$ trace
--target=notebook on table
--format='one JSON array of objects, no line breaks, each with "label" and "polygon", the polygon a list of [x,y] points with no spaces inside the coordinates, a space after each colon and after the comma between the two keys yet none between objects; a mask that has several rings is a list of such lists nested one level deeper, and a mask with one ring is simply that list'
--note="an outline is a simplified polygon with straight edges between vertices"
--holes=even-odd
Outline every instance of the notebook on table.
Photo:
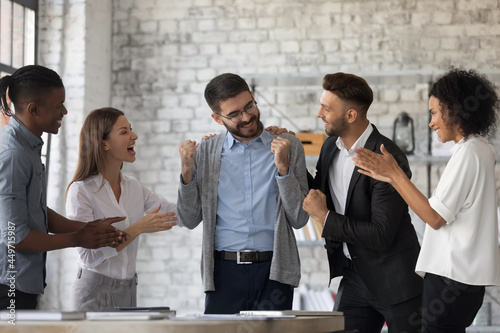
[{"label": "notebook on table", "polygon": [[294,310],[268,310],[270,311],[264,310],[246,310],[244,311],[240,311],[240,316],[300,316],[340,316],[344,314],[342,312],[334,311],[316,311]]}]

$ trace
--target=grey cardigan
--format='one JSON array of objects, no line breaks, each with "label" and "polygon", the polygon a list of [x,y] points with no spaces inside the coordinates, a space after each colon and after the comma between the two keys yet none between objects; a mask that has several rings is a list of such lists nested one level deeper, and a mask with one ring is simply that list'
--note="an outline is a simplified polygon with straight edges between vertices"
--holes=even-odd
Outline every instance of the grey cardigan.
[{"label": "grey cardigan", "polygon": [[[186,228],[193,229],[203,220],[203,232],[201,269],[203,284],[206,292],[215,290],[213,273],[214,269],[214,238],[216,222],[218,181],[220,172],[221,155],[226,132],[207,140],[203,140],[197,149],[193,174],[193,180],[185,186],[181,181],[179,186],[177,207],[179,216]],[[289,159],[290,163],[290,173],[288,177],[276,179],[278,189],[277,194],[277,209],[275,225],[273,255],[269,279],[297,287],[300,280],[300,261],[295,237],[292,228],[299,229],[307,223],[308,215],[302,208],[303,201],[308,192],[308,186],[304,152],[303,147],[299,139],[289,134],[282,134],[282,137],[289,139],[291,143]]]}]

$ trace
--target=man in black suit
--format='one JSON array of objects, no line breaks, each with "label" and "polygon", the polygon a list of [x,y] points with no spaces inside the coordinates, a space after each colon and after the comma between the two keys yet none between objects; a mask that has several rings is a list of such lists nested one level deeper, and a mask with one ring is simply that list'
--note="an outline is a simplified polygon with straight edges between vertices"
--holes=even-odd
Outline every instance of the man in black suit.
[{"label": "man in black suit", "polygon": [[399,165],[410,178],[411,173],[406,156],[392,141],[380,134],[367,118],[367,112],[373,100],[373,92],[364,79],[351,74],[338,73],[326,75],[323,81],[323,93],[320,100],[321,107],[316,116],[325,122],[325,131],[329,136],[322,146],[315,177],[309,176],[310,193],[302,205],[315,223],[320,223],[323,229],[330,269],[330,278],[342,275],[334,310],[345,312],[345,330],[358,330],[362,333],[380,332],[385,321],[388,325],[389,333],[420,332],[422,280],[414,271],[420,247],[408,211],[408,206],[390,184],[372,179],[359,173],[352,160],[354,148],[361,147],[380,153],[381,143],[399,161]]}]

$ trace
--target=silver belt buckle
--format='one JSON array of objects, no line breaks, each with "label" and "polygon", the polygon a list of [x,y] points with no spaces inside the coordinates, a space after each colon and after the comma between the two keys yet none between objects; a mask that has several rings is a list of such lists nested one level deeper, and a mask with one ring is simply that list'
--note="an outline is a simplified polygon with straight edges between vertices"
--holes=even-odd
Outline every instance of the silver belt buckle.
[{"label": "silver belt buckle", "polygon": [[240,251],[237,251],[237,259],[236,257],[237,264],[252,264],[252,262],[242,262],[240,257],[241,255],[241,253],[249,252],[253,252],[250,250],[244,250]]}]

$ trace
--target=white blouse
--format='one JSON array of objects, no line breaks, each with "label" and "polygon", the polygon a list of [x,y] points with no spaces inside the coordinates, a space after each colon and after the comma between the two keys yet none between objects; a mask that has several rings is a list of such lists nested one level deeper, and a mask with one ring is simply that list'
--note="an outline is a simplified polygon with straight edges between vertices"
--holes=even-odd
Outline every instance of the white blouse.
[{"label": "white blouse", "polygon": [[[110,185],[100,174],[71,184],[67,194],[66,207],[67,218],[87,222],[107,217],[126,216],[125,220],[112,224],[118,229],[122,230],[141,219],[145,214],[161,204],[161,212],[177,212],[176,205],[156,195],[143,186],[133,177],[121,175],[121,195],[118,203]],[[79,254],[78,265],[82,268],[99,273],[112,278],[121,279],[130,279],[136,274],[136,259],[138,247],[138,237],[119,252],[113,247],[105,247],[94,249],[77,248]]]},{"label": "white blouse", "polygon": [[471,136],[460,141],[451,149],[452,155],[444,170],[441,178],[433,195],[429,200],[431,207],[442,216],[447,223],[438,230],[433,230],[430,226],[426,225],[422,246],[416,267],[416,272],[424,277],[426,272],[446,277],[470,285],[500,285],[500,254],[498,240],[497,194],[495,186],[495,151],[492,145],[485,139],[479,136]]}]

